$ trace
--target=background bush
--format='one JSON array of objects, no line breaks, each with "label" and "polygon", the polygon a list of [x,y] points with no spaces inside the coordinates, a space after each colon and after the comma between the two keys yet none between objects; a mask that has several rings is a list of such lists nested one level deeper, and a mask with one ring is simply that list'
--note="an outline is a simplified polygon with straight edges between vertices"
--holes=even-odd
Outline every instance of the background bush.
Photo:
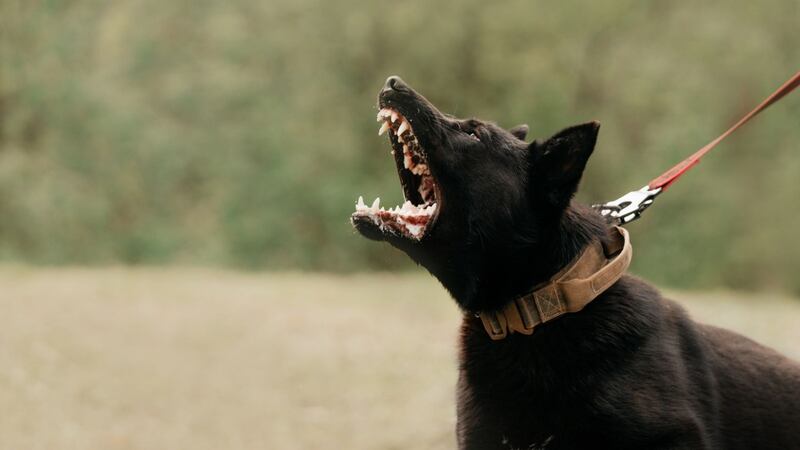
[{"label": "background bush", "polygon": [[[593,119],[603,122],[599,143],[579,197],[585,201],[609,200],[644,183],[720,133],[800,68],[800,49],[797,45],[800,4],[795,0],[664,1],[534,2],[294,0],[246,1],[169,0],[65,1],[4,0],[0,5],[0,260],[44,264],[181,264],[230,265],[251,268],[337,270],[408,268],[410,263],[389,248],[354,236],[347,220],[358,194],[400,203],[401,194],[384,139],[376,136],[375,95],[387,75],[398,74],[447,112],[493,119],[507,127],[527,121],[535,137],[545,137],[572,123]],[[795,233],[800,225],[800,95],[794,94],[734,136],[666,195],[644,220],[631,226],[636,246],[634,271],[662,283],[683,287],[731,286],[737,288],[776,287],[800,292],[800,240]]]}]

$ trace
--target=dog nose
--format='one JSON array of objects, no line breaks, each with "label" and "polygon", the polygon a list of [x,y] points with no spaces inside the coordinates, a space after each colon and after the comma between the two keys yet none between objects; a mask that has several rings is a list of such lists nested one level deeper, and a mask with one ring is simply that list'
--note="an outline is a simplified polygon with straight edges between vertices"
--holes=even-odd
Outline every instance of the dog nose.
[{"label": "dog nose", "polygon": [[387,79],[382,90],[383,91],[397,90],[405,87],[405,85],[401,78],[397,76],[391,76],[387,78]]}]

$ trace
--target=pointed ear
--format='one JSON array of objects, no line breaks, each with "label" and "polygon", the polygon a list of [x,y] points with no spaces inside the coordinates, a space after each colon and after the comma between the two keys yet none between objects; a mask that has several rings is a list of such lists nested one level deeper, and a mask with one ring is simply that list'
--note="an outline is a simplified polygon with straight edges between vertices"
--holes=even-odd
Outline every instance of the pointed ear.
[{"label": "pointed ear", "polygon": [[510,133],[519,139],[524,141],[529,131],[529,128],[527,124],[522,124],[514,127],[510,129],[509,130]]},{"label": "pointed ear", "polygon": [[530,145],[530,149],[534,153],[533,172],[533,182],[536,186],[539,195],[543,194],[545,199],[554,206],[558,208],[565,208],[576,191],[588,159],[592,153],[596,142],[600,126],[599,122],[593,121],[564,129],[544,142],[535,142]]}]

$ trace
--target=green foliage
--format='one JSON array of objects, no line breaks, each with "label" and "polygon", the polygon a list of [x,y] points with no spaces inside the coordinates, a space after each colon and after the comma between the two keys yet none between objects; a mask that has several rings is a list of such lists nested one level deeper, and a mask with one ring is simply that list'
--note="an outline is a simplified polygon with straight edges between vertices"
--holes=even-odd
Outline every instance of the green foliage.
[{"label": "green foliage", "polygon": [[[639,186],[715,136],[798,69],[797,26],[800,14],[796,0],[673,2],[619,0],[578,4],[537,1],[357,2],[353,0],[190,1],[5,1],[0,9],[0,259],[49,264],[168,263],[226,264],[245,267],[344,270],[409,267],[407,260],[388,248],[354,236],[347,221],[355,198],[382,196],[387,204],[402,199],[385,140],[376,136],[375,96],[385,77],[397,73],[448,112],[494,119],[504,126],[530,122],[533,136],[544,137],[565,126],[594,118],[603,122],[599,145],[582,186],[581,201],[608,200]],[[720,147],[631,228],[636,245],[635,271],[669,285],[692,287],[724,284],[740,288],[776,286],[798,290],[800,198],[800,98],[796,94],[779,104]]]}]

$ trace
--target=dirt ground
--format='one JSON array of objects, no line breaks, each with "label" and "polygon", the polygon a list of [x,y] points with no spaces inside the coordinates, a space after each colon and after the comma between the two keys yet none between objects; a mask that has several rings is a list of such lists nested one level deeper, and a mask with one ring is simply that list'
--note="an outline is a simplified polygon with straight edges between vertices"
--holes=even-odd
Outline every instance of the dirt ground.
[{"label": "dirt ground", "polygon": [[[311,274],[243,273],[195,269],[43,269],[0,267],[0,449],[453,449],[455,352],[459,312],[438,283],[424,275],[379,275],[339,276]],[[800,359],[800,301],[776,295],[737,295],[722,293],[672,293],[700,320],[732,328]]]}]

